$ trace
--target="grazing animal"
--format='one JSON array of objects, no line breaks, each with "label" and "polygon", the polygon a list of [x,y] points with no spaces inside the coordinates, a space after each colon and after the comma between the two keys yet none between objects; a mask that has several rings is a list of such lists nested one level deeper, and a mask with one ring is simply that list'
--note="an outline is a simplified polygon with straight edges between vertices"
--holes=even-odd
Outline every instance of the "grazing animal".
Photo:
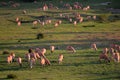
[{"label": "grazing animal", "polygon": [[57,26],[59,25],[57,21],[54,25],[54,27],[59,27]]},{"label": "grazing animal", "polygon": [[28,12],[25,10],[24,9],[22,13],[25,14]]},{"label": "grazing animal", "polygon": [[114,56],[114,61],[119,63],[120,59],[120,55],[118,51],[116,49]]},{"label": "grazing animal", "polygon": [[66,50],[71,52],[74,53],[76,52],[75,48],[71,46],[67,46],[66,49]]},{"label": "grazing animal", "polygon": [[16,19],[16,22],[19,22],[20,20],[18,16]]},{"label": "grazing animal", "polygon": [[63,59],[63,55],[61,54],[59,54],[58,58],[58,62],[59,64],[62,63]]},{"label": "grazing animal", "polygon": [[113,48],[109,48],[109,53],[112,55],[114,53],[114,49]]},{"label": "grazing animal", "polygon": [[60,20],[59,19],[57,23],[60,24],[63,22]]},{"label": "grazing animal", "polygon": [[97,48],[96,43],[92,43],[94,44],[91,44],[91,48],[95,50],[96,52]]},{"label": "grazing animal", "polygon": [[107,53],[101,53],[99,57],[99,59],[100,63],[102,59],[106,61],[104,62],[110,62],[110,60]]},{"label": "grazing animal", "polygon": [[34,27],[36,27],[34,26],[38,24],[38,23],[37,19],[36,21],[32,21],[34,22],[32,23]]},{"label": "grazing animal", "polygon": [[89,4],[88,6],[83,8],[83,11],[88,11],[90,8]]},{"label": "grazing animal", "polygon": [[26,53],[25,55],[25,59],[27,59],[27,62],[30,62],[30,53]]},{"label": "grazing animal", "polygon": [[75,27],[77,25],[77,21],[74,21],[73,25],[74,24]]},{"label": "grazing animal", "polygon": [[53,53],[55,49],[55,46],[50,46],[50,50],[52,54]]},{"label": "grazing animal", "polygon": [[108,53],[109,49],[108,51],[108,48],[104,48],[103,51],[103,53]]},{"label": "grazing animal", "polygon": [[15,8],[20,6],[20,4],[18,3],[13,3],[12,6],[13,7]]},{"label": "grazing animal", "polygon": [[17,61],[20,67],[22,67],[22,59],[23,58],[19,57],[18,56]]},{"label": "grazing animal", "polygon": [[72,23],[72,18],[69,18],[69,22]]},{"label": "grazing animal", "polygon": [[45,55],[44,55],[40,52],[37,53],[41,56],[40,57],[44,58],[45,62],[45,64],[50,65],[51,64],[49,60],[47,59]]},{"label": "grazing animal", "polygon": [[18,21],[17,24],[19,26],[21,26],[21,21]]},{"label": "grazing animal", "polygon": [[30,49],[28,51],[30,55],[30,67],[31,69],[34,63],[35,65],[35,62],[37,59],[36,53],[32,51],[34,50]]},{"label": "grazing animal", "polygon": [[43,7],[43,11],[44,11],[48,10],[48,7],[46,3]]},{"label": "grazing animal", "polygon": [[79,20],[80,23],[84,22],[83,21],[83,17],[80,17]]},{"label": "grazing animal", "polygon": [[10,54],[12,57],[12,61],[15,61],[15,55],[12,51]]},{"label": "grazing animal", "polygon": [[58,15],[61,17],[63,17],[63,14],[61,13]]},{"label": "grazing animal", "polygon": [[42,57],[40,63],[43,67],[45,64],[45,59],[43,58]]},{"label": "grazing animal", "polygon": [[41,51],[41,52],[43,56],[46,52],[46,49],[44,47]]},{"label": "grazing animal", "polygon": [[7,58],[7,62],[8,64],[12,63],[12,56],[10,54]]},{"label": "grazing animal", "polygon": [[30,60],[30,68],[33,68],[34,63],[35,65],[35,60],[36,59],[32,58]]},{"label": "grazing animal", "polygon": [[91,16],[87,16],[87,18],[86,16],[87,20],[91,20]]},{"label": "grazing animal", "polygon": [[8,4],[5,2],[1,2],[2,7],[3,6],[7,6]]},{"label": "grazing animal", "polygon": [[45,25],[45,22],[43,21],[39,23],[43,26]]},{"label": "grazing animal", "polygon": [[45,59],[45,63],[46,65],[50,65],[51,64],[49,60],[47,58],[43,58]]},{"label": "grazing animal", "polygon": [[93,20],[96,20],[96,15],[94,15],[93,18]]}]

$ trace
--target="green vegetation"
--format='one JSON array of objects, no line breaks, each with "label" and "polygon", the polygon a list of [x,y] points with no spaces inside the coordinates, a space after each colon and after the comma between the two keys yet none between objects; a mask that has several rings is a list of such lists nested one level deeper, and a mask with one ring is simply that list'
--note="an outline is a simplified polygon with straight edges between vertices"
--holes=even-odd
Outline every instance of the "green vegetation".
[{"label": "green vegetation", "polygon": [[[15,80],[118,80],[120,79],[120,63],[115,63],[113,62],[109,63],[105,63],[104,60],[101,64],[98,60],[98,57],[101,52],[103,48],[107,47],[111,44],[116,44],[120,45],[120,15],[118,14],[113,14],[106,10],[105,8],[110,7],[108,6],[103,6],[98,4],[105,1],[110,1],[108,0],[93,0],[92,2],[88,0],[81,2],[84,6],[89,5],[91,6],[91,9],[87,11],[79,10],[70,10],[62,9],[61,5],[57,2],[58,0],[54,3],[55,6],[59,5],[60,9],[56,9],[45,11],[40,10],[41,6],[42,8],[43,2],[33,3],[26,3],[20,2],[20,6],[18,7],[13,7],[8,5],[6,6],[2,6],[0,5],[0,55],[0,80],[13,80],[6,77],[10,74],[14,74],[11,76],[17,76],[17,79],[15,77]],[[27,62],[25,62],[25,53],[27,53],[29,48],[33,48],[34,49],[38,47],[43,49],[43,47],[47,49],[47,53],[45,54],[50,61],[51,61],[51,65],[50,66],[46,66],[44,67],[39,64],[38,60],[31,70],[29,67]],[[72,14],[76,12],[80,13],[85,19],[86,20],[82,23],[78,23],[75,27],[72,23],[69,23],[66,19],[62,18],[59,17],[59,13],[68,14],[73,18]],[[15,62],[11,64],[7,64],[6,59],[8,55],[9,52],[14,52],[16,55],[16,57],[20,56],[23,60],[23,67],[21,68],[18,66],[20,65]],[[49,16],[53,20],[52,24],[42,26],[39,24],[37,24],[37,28],[33,28],[33,24],[31,23],[35,20],[37,20],[42,16],[47,16],[45,15]],[[103,15],[105,14],[109,14],[102,18],[105,19],[109,17],[111,19],[106,22],[100,22],[93,20],[87,21],[86,18],[85,17],[89,15],[91,16],[95,15],[100,16],[98,15]],[[70,54],[65,50],[67,45],[72,45],[78,51],[74,54]],[[97,44],[98,48],[96,52],[90,49],[90,44],[94,42]],[[58,56],[60,53],[64,55],[63,63],[62,64],[58,64]],[[54,26],[54,22],[59,19],[62,20],[62,24],[55,28]],[[17,24],[15,21],[16,17],[19,17],[22,22],[22,26],[17,26]],[[58,47],[55,51],[54,53],[50,53],[50,48],[49,50],[50,45],[54,45],[54,46]],[[38,34],[40,33],[44,34],[44,38],[40,39],[36,39],[36,35]],[[27,14],[23,14],[23,10],[26,10]],[[71,5],[74,0],[71,0],[71,1],[70,4],[71,2]],[[50,1],[46,1],[47,4]],[[70,0],[65,0],[67,1],[69,2]]]}]

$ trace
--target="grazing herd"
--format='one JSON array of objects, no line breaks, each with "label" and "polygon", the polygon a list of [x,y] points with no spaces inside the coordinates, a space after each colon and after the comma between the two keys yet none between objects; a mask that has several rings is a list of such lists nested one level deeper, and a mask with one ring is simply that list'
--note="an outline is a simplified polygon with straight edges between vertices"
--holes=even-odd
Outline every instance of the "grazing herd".
[{"label": "grazing herd", "polygon": [[[65,21],[66,20],[71,23],[75,26],[79,23],[81,23],[87,20],[87,21],[92,20],[96,20],[96,15],[89,15],[83,16],[78,12],[74,11],[76,12],[74,12],[70,14],[71,15],[62,13],[58,14],[60,16],[58,17],[62,19],[60,20],[55,20],[51,19],[41,20],[37,19],[39,20],[33,20],[32,25],[33,23],[33,27],[38,26],[37,24],[40,24],[42,26],[49,24],[53,24],[54,27],[58,27],[61,23],[62,25],[63,20],[62,22],[63,18],[62,20],[63,17]],[[66,10],[64,9],[69,10],[79,10],[87,12],[87,11],[91,9],[91,6],[90,5],[84,6],[79,2],[75,2],[71,4],[63,2],[63,1],[58,2],[62,5],[61,7],[59,6],[60,8],[57,7],[51,3],[48,4],[44,3],[46,4],[42,4],[41,8],[37,9],[37,10],[45,12],[43,11],[54,10],[56,9],[57,11],[58,9],[61,10]],[[11,6],[15,8],[18,7],[20,7],[20,3],[16,3],[12,1],[13,2],[9,2],[7,3],[5,2],[1,2],[2,7],[3,6],[7,6],[7,4],[13,5]],[[20,17],[16,17],[16,22],[18,26],[21,26],[22,24],[22,19],[21,21]],[[22,10],[22,11],[23,14],[30,13],[26,11],[27,10]],[[35,4],[38,2],[35,0],[34,3]]]},{"label": "grazing herd", "polygon": [[[112,62],[110,61],[118,62],[119,64],[120,60],[120,53],[119,55],[120,51],[120,46],[116,44],[112,44],[108,47],[110,48],[103,48],[102,52],[99,56],[99,61],[101,62],[103,60],[106,62]],[[92,43],[94,44],[91,44],[91,48],[96,51],[97,51],[97,48],[96,43]]]},{"label": "grazing herd", "polygon": [[[47,58],[46,53],[47,52],[46,48],[41,48],[43,49],[36,48],[35,50],[31,49],[29,49],[27,53],[24,55],[24,59],[23,57],[16,57],[15,53],[11,52],[7,57],[7,63],[10,64],[14,62],[17,62],[20,67],[24,66],[23,65],[22,62],[25,60],[29,65],[30,68],[33,68],[35,65],[37,60],[41,66],[50,65],[51,65],[51,63],[49,59]],[[103,50],[101,54],[99,56],[99,61],[101,62],[103,59],[105,62],[109,62],[113,61],[119,63],[120,59],[120,46],[116,44],[111,44],[109,48],[103,48]],[[71,14],[69,14],[59,13],[59,17],[62,18],[63,18],[68,21],[68,22],[73,24],[75,26],[78,24],[76,23],[81,23],[85,21],[85,19],[90,20],[96,20],[97,16],[95,15],[90,16],[90,15],[83,17],[80,13],[76,12],[75,12]],[[74,2],[73,5],[68,4],[70,3],[65,3],[64,5],[62,1],[60,1],[60,4],[63,4],[63,9],[73,10],[77,10],[75,9],[80,10],[87,11],[91,9],[92,8],[88,5],[85,7],[84,8],[82,4],[78,2]],[[47,24],[51,24],[53,22],[53,24],[55,28],[62,24],[63,22],[62,20],[58,20],[54,21],[54,23],[51,19],[47,19],[42,21],[40,20],[35,20],[32,22],[32,26],[35,27],[36,27],[38,23],[39,24],[42,26],[46,25]],[[42,7],[42,11],[46,11],[50,9],[52,10],[53,9],[59,9],[59,8],[55,6],[51,3],[49,5],[45,4]],[[10,5],[11,6],[15,8],[20,6],[20,4],[18,3],[13,2],[5,3],[7,2],[2,2],[1,5],[4,6]],[[68,46],[67,45],[66,50],[68,53],[74,53],[72,54],[76,53],[76,49],[72,46]],[[64,56],[63,54],[59,54],[58,57],[58,61],[57,59],[58,64],[61,64],[63,60]],[[18,26],[21,26],[22,25],[22,21],[21,21],[20,17],[16,17],[15,22],[16,22]],[[91,49],[93,49],[95,51],[99,50],[98,49],[96,43],[92,43],[94,44],[91,44]],[[55,49],[55,46],[50,46],[50,52],[53,53],[54,53]],[[23,10],[23,14],[25,14],[28,12],[25,10]],[[37,3],[37,1],[33,2],[36,3]]]},{"label": "grazing herd", "polygon": [[[22,62],[23,60],[28,63],[30,68],[34,68],[33,67],[36,63],[36,61],[39,61],[40,65],[43,66],[47,65],[51,65],[51,63],[49,59],[45,56],[46,52],[46,49],[45,48],[39,49],[41,48],[35,48],[35,50],[31,49],[27,50],[29,51],[23,56],[25,57],[20,58],[22,57],[17,57],[16,58],[15,53],[11,52],[7,57],[7,63],[10,64],[14,62],[17,62],[21,68],[22,66]],[[74,53],[77,51],[73,48],[75,47],[69,46],[67,46],[66,50],[71,52],[71,50],[73,54]],[[58,63],[61,64],[63,60],[64,57],[63,54],[59,54],[58,57]],[[52,45],[51,47],[50,45],[50,52],[53,53],[54,53],[55,48],[56,47]]]},{"label": "grazing herd", "polygon": [[[28,53],[25,54],[24,57],[20,58],[22,57],[17,57],[17,59],[15,55],[12,51],[8,56],[7,59],[7,63],[10,64],[13,62],[17,62],[20,67],[22,67],[22,60],[23,60],[28,63],[30,68],[34,68],[32,67],[35,66],[36,62],[38,61],[41,66],[50,65],[51,65],[51,64],[50,60],[46,57],[46,52],[48,51],[44,48],[40,49],[41,48],[35,48],[35,50],[31,49],[28,50]],[[110,48],[103,48],[103,49],[99,56],[98,55],[99,59],[98,57],[99,62],[106,61],[104,62],[109,62],[113,61],[119,63],[120,61],[120,53],[119,55],[120,51],[120,46],[116,44],[113,44],[108,47]],[[76,51],[74,47],[72,46],[68,46],[67,45],[66,50],[68,53],[74,53],[72,54],[76,53]],[[63,54],[59,54],[58,57],[58,64],[61,64],[63,60],[64,56]],[[97,49],[98,51],[96,43],[92,43],[94,44],[91,44],[91,49],[93,49],[96,53]],[[53,53],[54,53],[55,49],[55,46],[51,45],[53,46],[50,46],[50,52]]]}]

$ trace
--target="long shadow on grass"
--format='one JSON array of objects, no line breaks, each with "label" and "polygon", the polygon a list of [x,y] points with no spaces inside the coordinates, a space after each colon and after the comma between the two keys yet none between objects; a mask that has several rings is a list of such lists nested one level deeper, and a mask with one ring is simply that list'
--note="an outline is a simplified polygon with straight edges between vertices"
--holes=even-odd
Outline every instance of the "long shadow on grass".
[{"label": "long shadow on grass", "polygon": [[10,80],[7,78],[0,78],[0,80]]},{"label": "long shadow on grass", "polygon": [[[55,40],[41,41],[37,41],[36,39],[36,42],[27,42],[25,41],[24,43],[24,40],[21,40],[21,42],[9,43],[0,43],[1,47],[1,49],[7,49],[5,48],[9,49],[13,49],[11,50],[15,49],[19,49],[22,50],[23,49],[34,48],[38,47],[41,48],[46,47],[44,48],[49,49],[49,47],[51,44],[55,44],[56,47],[59,47],[59,50],[66,49],[66,46],[71,45],[77,49],[79,48],[80,49],[90,48],[90,43],[97,42],[101,43],[97,46],[99,46],[99,48],[107,46],[109,46],[109,43],[118,43],[119,41],[120,40],[116,40],[112,39],[108,41],[107,39],[94,39],[96,40],[93,39],[89,40],[91,39],[86,39],[84,40],[68,40],[70,41],[66,40]],[[10,46],[5,46],[8,45]],[[106,44],[103,44],[104,43]]]},{"label": "long shadow on grass", "polygon": [[[77,66],[75,67],[82,66],[91,65],[95,65],[102,64],[100,62],[96,61],[88,61],[90,62],[86,62],[74,63],[66,63],[59,65],[55,65],[58,66]],[[104,64],[104,63],[103,62],[103,64]]]},{"label": "long shadow on grass", "polygon": [[19,67],[6,67],[8,68],[4,67],[6,68],[0,68],[0,71],[16,71],[20,69]]},{"label": "long shadow on grass", "polygon": [[120,80],[120,76],[111,76],[109,77],[102,78],[96,79],[92,79],[95,80]]},{"label": "long shadow on grass", "polygon": [[[32,23],[34,20],[25,21],[21,20],[21,23]],[[14,23],[16,23],[16,21],[14,20],[7,20]]]}]

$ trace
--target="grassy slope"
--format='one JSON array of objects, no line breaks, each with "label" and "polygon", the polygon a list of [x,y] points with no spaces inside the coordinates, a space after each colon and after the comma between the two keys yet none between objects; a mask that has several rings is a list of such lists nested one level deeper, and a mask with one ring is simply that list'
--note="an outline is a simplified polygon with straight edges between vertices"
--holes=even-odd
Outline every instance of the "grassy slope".
[{"label": "grassy slope", "polygon": [[[41,12],[36,10],[39,6],[39,4],[34,5],[33,3],[21,3],[22,6],[18,8],[5,7],[1,7],[0,10],[0,20],[1,18],[0,25],[0,75],[0,79],[4,80],[6,79],[6,75],[12,73],[17,75],[18,77],[19,75],[18,80],[69,80],[100,80],[119,80],[120,76],[119,75],[120,68],[120,64],[114,63],[109,63],[107,64],[98,62],[98,56],[101,52],[101,48],[106,47],[108,47],[110,43],[116,43],[120,44],[119,40],[120,40],[119,32],[120,30],[120,21],[113,22],[109,23],[99,23],[91,21],[82,23],[81,24],[79,23],[75,28],[72,24],[68,24],[65,20],[60,26],[56,28],[53,27],[53,24],[43,27],[39,25],[38,24],[39,28],[37,29],[32,29],[32,23],[23,23],[21,27],[16,26],[16,23],[12,22],[15,20],[16,16],[18,16],[23,19],[22,20],[26,21],[30,21],[37,20],[34,18],[30,16],[39,16],[43,15],[43,14],[52,16],[52,17],[56,18],[58,14],[57,13],[62,11],[60,10],[56,11],[51,11]],[[23,63],[24,65],[22,69],[18,67],[16,63],[10,64],[11,65],[6,64],[6,56],[8,55],[1,55],[4,50],[12,51],[16,53],[16,56],[21,56],[22,58],[27,51],[27,50],[32,47],[33,48],[38,47],[43,48],[43,47],[47,48],[47,53],[46,55],[50,60],[52,64],[51,66],[41,67],[38,62],[37,62],[36,66],[32,69],[28,68],[27,64]],[[67,45],[72,45],[77,49],[77,53],[75,54],[69,54],[64,50]],[[57,60],[58,54],[63,52],[64,56],[64,60],[63,64],[58,65]],[[99,50],[95,52],[89,49],[92,42],[96,42],[98,44]],[[50,45],[54,45],[60,47],[60,49],[56,50],[54,54],[50,54],[49,47]],[[45,34],[45,38],[40,40],[36,40],[36,34],[38,33],[41,32]],[[77,11],[83,14],[87,14],[91,15],[96,14],[100,14],[95,12],[97,11],[91,10],[90,11],[86,13],[87,12]],[[23,9],[25,9],[29,12],[25,15],[21,14],[21,13]],[[89,27],[85,28],[82,26],[86,25],[90,25],[92,24],[93,25],[94,23],[95,27]],[[69,11],[64,10],[61,12],[68,13],[72,13]],[[32,5],[31,10],[29,7]],[[18,40],[22,40],[19,43]],[[73,10],[74,11],[71,12],[76,12]]]}]

